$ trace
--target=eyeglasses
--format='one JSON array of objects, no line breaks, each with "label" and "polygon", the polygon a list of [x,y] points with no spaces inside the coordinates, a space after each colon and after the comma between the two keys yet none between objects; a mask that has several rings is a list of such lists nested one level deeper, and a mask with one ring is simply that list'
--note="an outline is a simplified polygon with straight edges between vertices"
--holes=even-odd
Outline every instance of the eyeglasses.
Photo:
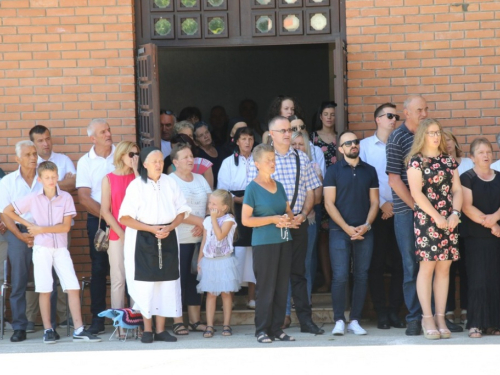
[{"label": "eyeglasses", "polygon": [[431,137],[437,137],[441,136],[441,132],[439,131],[430,131],[432,132],[427,132],[425,133]]},{"label": "eyeglasses", "polygon": [[138,153],[130,152],[129,151],[128,156],[131,158],[133,158],[134,156],[138,156],[141,155],[137,152]]},{"label": "eyeglasses", "polygon": [[345,146],[350,147],[353,145],[358,145],[360,144],[360,140],[358,139],[354,139],[356,140],[351,140],[347,141],[342,144],[341,145],[342,148],[345,144]]},{"label": "eyeglasses", "polygon": [[287,133],[291,134],[293,132],[292,128],[287,128],[289,129],[272,130],[269,131],[277,132],[281,133],[283,135]]},{"label": "eyeglasses", "polygon": [[304,130],[306,129],[306,125],[304,123],[303,125],[295,126],[290,129],[294,132],[295,132],[299,131]]},{"label": "eyeglasses", "polygon": [[391,120],[394,118],[395,118],[397,122],[398,121],[400,120],[400,116],[396,114],[390,113],[385,113],[383,114],[377,117],[380,117],[378,118],[385,116],[387,116],[388,119]]}]

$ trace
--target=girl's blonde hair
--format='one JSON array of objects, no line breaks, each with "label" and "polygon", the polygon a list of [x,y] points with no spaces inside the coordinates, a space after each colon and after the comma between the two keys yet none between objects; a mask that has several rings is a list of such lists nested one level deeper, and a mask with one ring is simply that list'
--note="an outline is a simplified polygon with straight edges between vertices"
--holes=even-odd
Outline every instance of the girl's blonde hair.
[{"label": "girl's blonde hair", "polygon": [[136,148],[138,153],[140,152],[140,148],[139,147],[136,143],[129,141],[122,141],[116,146],[113,159],[115,168],[120,169],[124,167],[125,165],[122,159],[123,156],[128,154],[134,147]]},{"label": "girl's blonde hair", "polygon": [[443,130],[443,133],[447,138],[452,139],[455,145],[456,156],[459,157],[460,157],[463,155],[463,151],[460,147],[456,137],[454,135],[451,131],[447,130]]},{"label": "girl's blonde hair", "polygon": [[427,129],[432,125],[438,125],[441,136],[439,147],[439,152],[442,154],[447,154],[446,140],[443,133],[443,129],[441,125],[437,120],[433,119],[425,119],[420,122],[414,137],[414,141],[411,149],[405,160],[405,163],[408,164],[412,157],[421,153],[425,146],[426,135]]},{"label": "girl's blonde hair", "polygon": [[307,136],[303,131],[297,131],[292,134],[291,141],[292,143],[296,138],[301,137],[302,137],[304,141],[305,150],[307,150],[305,152],[310,160],[312,160],[311,150],[308,137]]},{"label": "girl's blonde hair", "polygon": [[[222,189],[217,189],[210,194],[221,199],[223,204],[227,206],[229,211],[225,212],[230,214],[234,217],[235,216],[233,196],[232,195],[229,191]],[[238,229],[236,228],[233,238],[233,242],[237,241],[238,237]]]}]

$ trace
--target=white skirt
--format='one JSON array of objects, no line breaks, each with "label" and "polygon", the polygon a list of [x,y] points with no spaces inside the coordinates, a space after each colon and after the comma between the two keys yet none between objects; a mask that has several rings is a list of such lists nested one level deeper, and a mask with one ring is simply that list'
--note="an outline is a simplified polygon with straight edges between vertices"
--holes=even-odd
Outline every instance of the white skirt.
[{"label": "white skirt", "polygon": [[256,283],[253,267],[253,254],[251,246],[241,247],[235,246],[235,255],[238,262],[238,268],[240,276],[240,286],[247,286],[249,282],[252,283]]},{"label": "white skirt", "polygon": [[201,269],[197,277],[198,282],[197,289],[198,293],[208,292],[217,296],[221,293],[237,292],[240,288],[240,279],[238,269],[238,262],[235,256],[230,255],[225,257],[213,258],[208,258],[204,257],[201,259],[200,266]]}]

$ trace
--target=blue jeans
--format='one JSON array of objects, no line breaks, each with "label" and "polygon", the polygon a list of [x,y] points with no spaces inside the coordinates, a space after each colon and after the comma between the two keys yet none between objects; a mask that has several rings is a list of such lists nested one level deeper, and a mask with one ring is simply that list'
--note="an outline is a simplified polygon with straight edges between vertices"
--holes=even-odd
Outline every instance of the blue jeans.
[{"label": "blue jeans", "polygon": [[[305,267],[306,269],[305,276],[307,280],[307,289],[309,300],[310,305],[311,303],[311,298],[313,283],[313,279],[316,273],[317,263],[317,254],[316,247],[317,229],[318,231],[317,223],[313,223],[308,225],[308,240],[306,257],[305,262]],[[291,315],[291,283],[289,283],[288,293],[287,300],[286,315],[289,316]]]},{"label": "blue jeans", "polygon": [[353,287],[350,320],[360,320],[366,296],[368,280],[368,271],[370,266],[373,249],[373,232],[370,231],[365,234],[363,240],[359,240],[351,241],[350,237],[342,230],[330,230],[329,243],[329,250],[333,275],[331,292],[334,315],[334,321],[342,320],[346,321],[344,313],[346,306],[346,285],[348,281],[351,261],[351,252],[353,259],[353,273],[354,283]]},{"label": "blue jeans", "polygon": [[394,224],[397,243],[402,257],[404,277],[403,280],[403,292],[406,305],[409,313],[406,317],[406,322],[421,320],[422,313],[416,290],[416,280],[418,272],[418,265],[415,253],[414,219],[412,210],[408,210],[403,213],[398,213],[394,215]]}]

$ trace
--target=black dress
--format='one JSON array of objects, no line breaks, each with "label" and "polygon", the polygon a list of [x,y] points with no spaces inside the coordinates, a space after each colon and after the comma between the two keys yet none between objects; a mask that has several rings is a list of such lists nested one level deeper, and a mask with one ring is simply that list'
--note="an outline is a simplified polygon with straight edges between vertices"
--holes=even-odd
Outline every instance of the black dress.
[{"label": "black dress", "polygon": [[[463,214],[461,228],[465,243],[466,261],[466,270],[468,278],[468,295],[467,328],[500,328],[500,239],[492,234],[490,229],[474,222]],[[490,181],[485,181],[479,178],[472,168],[460,176],[462,187],[472,190],[473,206],[485,214],[492,214],[500,208],[500,174],[495,171],[495,177]]]},{"label": "black dress", "polygon": [[[433,206],[442,216],[447,217],[452,213],[453,209],[452,182],[454,173],[458,173],[457,169],[458,165],[452,157],[447,155],[441,155],[431,158],[416,155],[412,157],[409,163],[409,168],[414,168],[422,172],[422,192],[427,198]],[[440,261],[453,260],[455,261],[459,259],[458,237],[458,228],[451,230],[438,228],[433,218],[415,204],[414,219],[414,227],[416,242],[416,259],[419,261]]]}]

